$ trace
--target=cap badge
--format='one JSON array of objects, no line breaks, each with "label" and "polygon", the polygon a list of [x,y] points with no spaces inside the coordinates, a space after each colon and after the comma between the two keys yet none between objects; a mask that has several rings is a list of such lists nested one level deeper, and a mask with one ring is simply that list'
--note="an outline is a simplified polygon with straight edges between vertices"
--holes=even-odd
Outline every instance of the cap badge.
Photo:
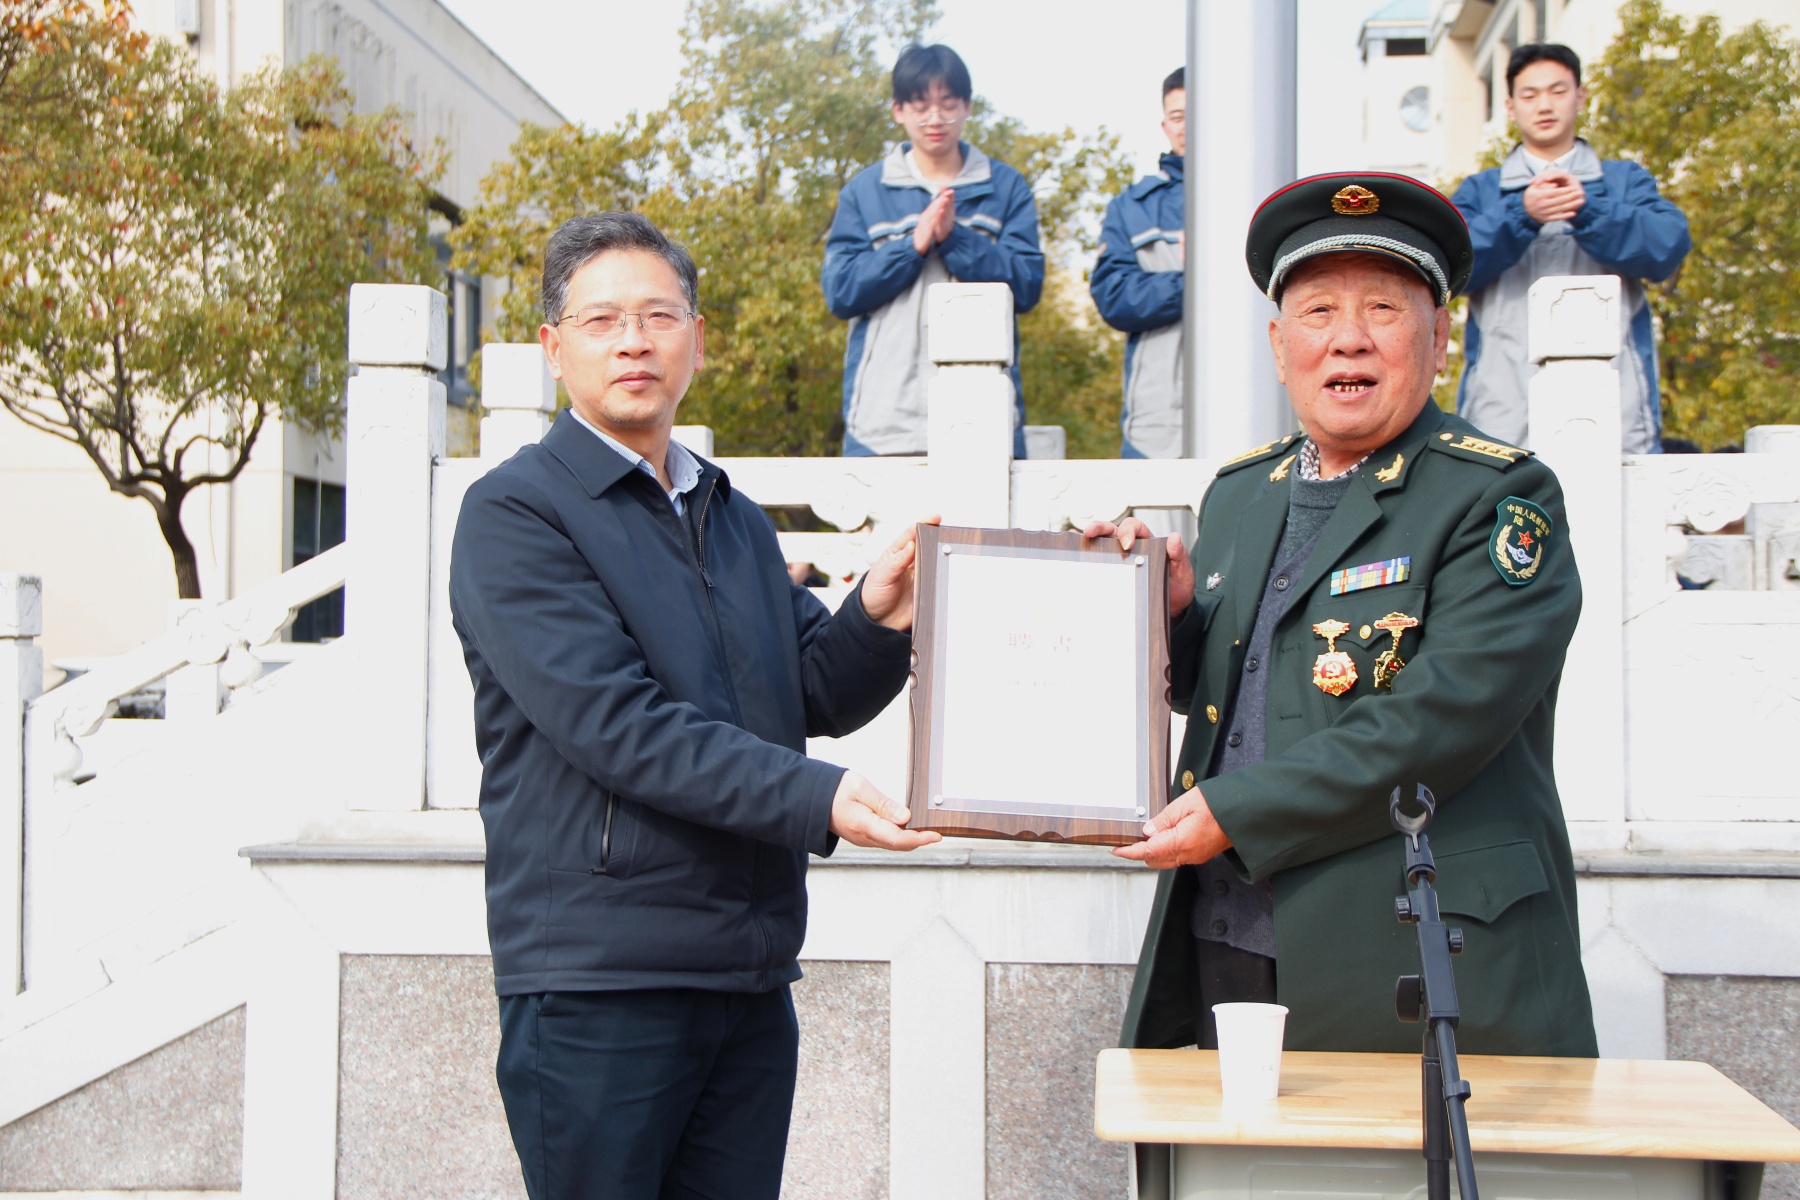
[{"label": "cap badge", "polygon": [[1379,197],[1371,191],[1359,185],[1352,184],[1341,189],[1332,196],[1331,203],[1333,211],[1341,215],[1367,215],[1376,213],[1380,206]]}]

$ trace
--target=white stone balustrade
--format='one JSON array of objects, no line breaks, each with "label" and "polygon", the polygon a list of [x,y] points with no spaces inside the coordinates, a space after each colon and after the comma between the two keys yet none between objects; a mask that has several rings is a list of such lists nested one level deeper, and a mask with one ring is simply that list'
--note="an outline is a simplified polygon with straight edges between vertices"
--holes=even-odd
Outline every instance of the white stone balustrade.
[{"label": "white stone balustrade", "polygon": [[1622,520],[1619,379],[1609,361],[1620,352],[1620,280],[1614,276],[1543,277],[1531,286],[1528,299],[1530,356],[1542,366],[1529,384],[1529,420],[1532,448],[1559,475],[1567,510],[1566,546],[1579,560],[1584,595],[1581,617],[1569,649],[1560,697],[1556,768],[1565,811],[1571,820],[1618,821],[1624,819],[1623,598],[1623,563],[1616,536]]},{"label": "white stone balustrade", "polygon": [[440,292],[420,286],[354,285],[350,296],[350,357],[358,372],[348,387],[346,540],[352,551],[346,590],[346,634],[355,638],[371,685],[358,688],[348,701],[361,707],[354,757],[363,764],[353,807],[410,811],[425,806],[427,705],[433,470],[446,446],[446,392],[434,375],[446,364],[446,299]]},{"label": "white stone balustrade", "polygon": [[1005,370],[1013,361],[1013,303],[1009,286],[998,283],[940,283],[930,287],[928,352],[937,368],[928,385],[928,451],[933,499],[946,525],[1004,527],[1010,514],[1010,463],[1012,459],[1015,403],[1011,379]]},{"label": "white stone balustrade", "polygon": [[[239,1005],[247,1005],[243,1181],[247,1193],[328,1197],[339,1155],[340,987],[345,956],[465,956],[485,953],[471,697],[446,598],[451,536],[466,487],[548,427],[556,401],[536,345],[486,348],[482,457],[444,458],[441,299],[427,289],[358,287],[352,301],[349,541],[228,604],[186,607],[170,632],[36,699],[36,584],[0,575],[0,959],[15,981],[0,991],[0,1125],[70,1092]],[[1581,869],[1582,932],[1604,1053],[1655,1057],[1664,1051],[1663,979],[1672,974],[1800,976],[1800,829],[1786,752],[1800,728],[1800,591],[1782,590],[1800,492],[1800,430],[1753,429],[1742,455],[1620,457],[1607,279],[1550,280],[1534,298],[1534,351],[1545,365],[1531,388],[1533,444],[1562,477],[1587,603],[1563,681],[1558,764]],[[981,1195],[992,1146],[985,1128],[990,980],[1021,965],[1102,967],[1115,977],[1133,961],[1154,878],[1088,848],[952,844],[910,858],[842,852],[810,877],[814,912],[803,960],[886,965],[888,1192],[896,1198]],[[1214,461],[1013,461],[1010,292],[958,285],[935,310],[929,455],[918,458],[720,459],[739,489],[762,504],[807,506],[844,532],[782,534],[789,559],[815,561],[841,586],[909,522],[932,510],[961,523],[1058,530],[1139,508],[1194,509],[1217,468]],[[109,722],[111,700],[171,674],[244,684],[295,606],[347,584],[346,638],[209,708],[203,688],[194,720]],[[1670,566],[1687,531],[1724,529],[1741,519],[1759,557],[1754,591],[1680,591]],[[855,736],[810,747],[903,795],[907,721],[899,704]],[[151,748],[76,788],[74,738],[127,725]],[[710,458],[710,431],[687,425],[676,437]],[[18,879],[20,823],[33,839]]]},{"label": "white stone balustrade", "polygon": [[43,670],[42,655],[34,640],[42,634],[42,586],[39,577],[17,573],[0,573],[0,999],[16,993],[22,983],[23,826],[25,789],[25,773],[23,729],[26,706],[41,693]]},{"label": "white stone balustrade", "polygon": [[557,383],[550,373],[541,346],[528,344],[491,344],[482,348],[482,405],[486,413],[480,424],[480,456],[484,462],[499,464],[523,447],[539,441],[548,430],[557,408]]}]

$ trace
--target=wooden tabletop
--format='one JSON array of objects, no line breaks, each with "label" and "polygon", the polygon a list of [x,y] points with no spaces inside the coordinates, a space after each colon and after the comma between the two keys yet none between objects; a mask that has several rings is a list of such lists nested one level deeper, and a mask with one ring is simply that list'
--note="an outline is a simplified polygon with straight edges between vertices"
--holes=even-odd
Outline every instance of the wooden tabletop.
[{"label": "wooden tabletop", "polygon": [[[1474,1089],[1467,1108],[1472,1148],[1478,1151],[1669,1158],[1756,1162],[1800,1162],[1800,1131],[1708,1064],[1698,1062],[1510,1057],[1462,1055],[1461,1073]],[[1272,1105],[1227,1111],[1221,1104],[1216,1051],[1109,1049],[1099,1054],[1096,1086],[1095,1131],[1103,1140],[1230,1145],[1306,1146],[1417,1150],[1420,1146],[1420,1061],[1418,1055],[1285,1052],[1278,1100]]]}]

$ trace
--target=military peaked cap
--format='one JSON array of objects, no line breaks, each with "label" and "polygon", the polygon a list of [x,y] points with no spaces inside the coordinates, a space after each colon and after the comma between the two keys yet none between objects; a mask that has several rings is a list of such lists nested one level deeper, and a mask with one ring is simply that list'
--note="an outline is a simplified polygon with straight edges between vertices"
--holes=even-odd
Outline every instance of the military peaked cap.
[{"label": "military peaked cap", "polygon": [[1460,212],[1437,190],[1405,175],[1379,172],[1340,172],[1307,177],[1277,191],[1263,202],[1252,218],[1246,244],[1247,265],[1258,287],[1272,299],[1278,300],[1285,280],[1299,263],[1322,254],[1357,252],[1380,255],[1402,262],[1418,273],[1442,305],[1465,286],[1475,261],[1467,226]]}]

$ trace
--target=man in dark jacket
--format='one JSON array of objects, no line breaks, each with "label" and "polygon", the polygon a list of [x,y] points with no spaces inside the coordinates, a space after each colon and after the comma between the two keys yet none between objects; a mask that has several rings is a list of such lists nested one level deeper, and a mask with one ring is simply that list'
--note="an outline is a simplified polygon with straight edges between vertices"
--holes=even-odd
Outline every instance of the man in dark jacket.
[{"label": "man in dark jacket", "polygon": [[1163,869],[1123,1032],[1126,1047],[1216,1046],[1212,1003],[1273,1000],[1289,1007],[1285,1044],[1298,1050],[1418,1051],[1419,1030],[1394,1018],[1394,980],[1419,968],[1412,931],[1393,917],[1404,857],[1386,805],[1391,789],[1425,783],[1441,802],[1431,831],[1442,909],[1467,937],[1457,965],[1461,1049],[1476,1054],[1592,1056],[1597,1049],[1578,936],[1573,863],[1552,767],[1557,686],[1582,599],[1558,480],[1528,452],[1492,441],[1431,402],[1432,379],[1445,366],[1449,301],[1468,275],[1473,257],[1463,220],[1441,194],[1404,176],[1365,172],[1303,179],[1266,200],[1251,222],[1247,252],[1254,280],[1281,307],[1269,330],[1276,362],[1302,430],[1226,462],[1206,495],[1191,563],[1171,544],[1172,694],[1189,721],[1176,769],[1178,797],[1122,855]]},{"label": "man in dark jacket", "polygon": [[548,434],[470,487],[458,523],[451,562],[451,608],[474,684],[490,938],[502,1023],[497,1079],[532,1200],[687,1195],[778,1196],[795,1077],[798,1033],[790,994],[805,929],[807,852],[829,854],[839,836],[861,845],[910,850],[937,838],[901,828],[909,814],[860,776],[804,756],[805,737],[843,734],[867,722],[899,691],[909,667],[914,537],[896,540],[835,615],[789,579],[771,522],[719,469],[670,440],[675,410],[704,357],[694,262],[639,215],[607,213],[572,219],[553,236],[545,256],[540,342],[572,402]]}]

